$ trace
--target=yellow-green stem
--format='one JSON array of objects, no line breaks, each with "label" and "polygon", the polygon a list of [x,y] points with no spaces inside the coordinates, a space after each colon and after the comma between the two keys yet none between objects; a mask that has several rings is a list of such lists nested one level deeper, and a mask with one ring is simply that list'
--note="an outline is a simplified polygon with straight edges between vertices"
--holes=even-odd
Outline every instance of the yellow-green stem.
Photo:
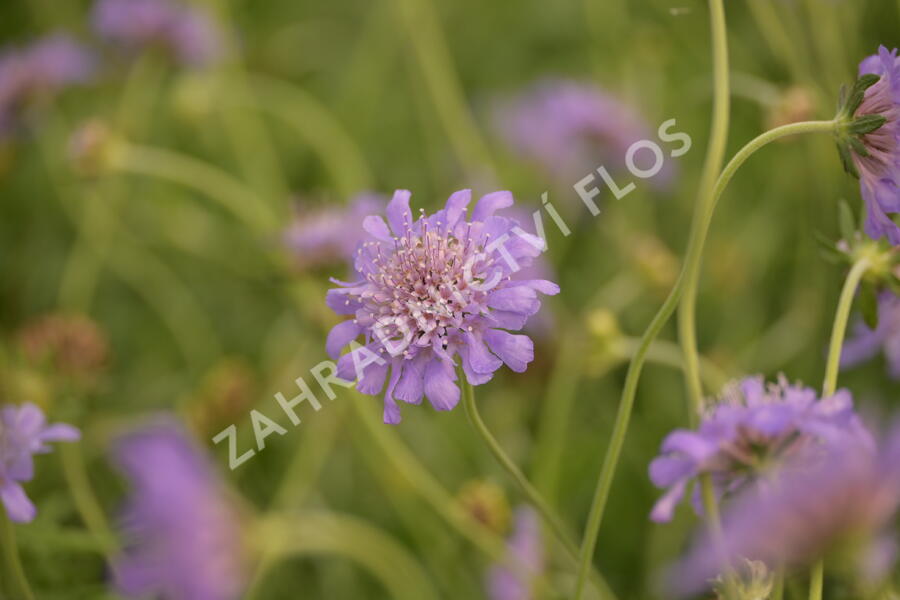
[{"label": "yellow-green stem", "polygon": [[8,517],[5,507],[0,502],[0,551],[6,571],[6,575],[3,579],[8,582],[7,587],[12,598],[23,600],[35,600],[35,596],[31,590],[19,557],[12,523]]},{"label": "yellow-green stem", "polygon": [[[485,443],[498,462],[512,478],[529,501],[539,512],[567,553],[577,564],[578,556],[578,547],[569,534],[562,520],[529,481],[515,463],[505,452],[484,423],[477,408],[473,386],[462,375],[463,399],[463,405],[467,416],[473,427]],[[613,593],[598,574],[596,575],[604,598],[614,598]]]},{"label": "yellow-green stem", "polygon": [[[853,300],[857,289],[870,264],[868,258],[862,257],[855,262],[848,274],[841,292],[833,324],[824,377],[822,396],[827,397],[833,395],[836,389],[842,348]],[[825,566],[823,560],[819,560],[813,567],[810,574],[809,600],[821,600],[823,591]]]}]

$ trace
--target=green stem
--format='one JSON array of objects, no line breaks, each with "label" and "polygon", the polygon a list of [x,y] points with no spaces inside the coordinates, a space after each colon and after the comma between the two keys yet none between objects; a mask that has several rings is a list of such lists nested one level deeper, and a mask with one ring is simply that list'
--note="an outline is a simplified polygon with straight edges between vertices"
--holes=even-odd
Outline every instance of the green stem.
[{"label": "green stem", "polygon": [[267,204],[251,189],[225,172],[201,160],[168,150],[126,143],[114,154],[113,167],[122,172],[143,175],[168,180],[197,190],[222,204],[223,208],[234,215],[237,219],[258,233],[267,233],[277,228],[278,218]]},{"label": "green stem", "polygon": [[18,553],[13,525],[9,519],[4,506],[0,502],[0,552],[6,567],[7,574],[3,579],[8,581],[8,588],[13,598],[24,600],[36,600],[26,577]]},{"label": "green stem", "polygon": [[[540,513],[569,556],[577,563],[578,557],[578,547],[567,531],[565,526],[561,519],[529,481],[515,463],[509,457],[485,425],[477,408],[475,397],[474,388],[462,374],[463,404],[467,416],[473,427],[484,441],[495,458],[512,478],[529,501]],[[600,585],[604,597],[612,597],[612,593],[600,577]]]},{"label": "green stem", "polygon": [[710,143],[701,180],[700,194],[701,200],[693,219],[685,264],[673,289],[643,336],[634,358],[629,366],[618,411],[608,449],[602,465],[584,534],[574,600],[581,600],[592,562],[602,518],[626,435],[642,367],[647,351],[677,306],[685,284],[689,279],[688,265],[699,260],[704,239],[712,216],[715,200],[712,189],[724,152],[729,105],[727,39],[723,0],[709,0],[711,23],[715,89]]},{"label": "green stem", "polygon": [[840,297],[832,329],[832,333],[828,351],[822,395],[825,397],[833,395],[836,389],[841,352],[851,309],[854,297],[858,286],[870,265],[868,257],[862,257],[855,262],[847,276]]},{"label": "green stem", "polygon": [[[851,309],[857,289],[870,264],[868,257],[862,257],[855,262],[848,274],[841,292],[833,324],[831,337],[828,352],[823,387],[822,396],[827,397],[833,395],[836,389],[842,348]],[[820,560],[812,568],[810,574],[809,600],[821,600],[822,596],[824,580],[824,560]]]},{"label": "green stem", "polygon": [[721,172],[709,196],[704,198],[704,203],[699,210],[703,211],[699,236],[695,241],[693,231],[682,272],[684,290],[679,311],[679,335],[685,357],[686,376],[691,399],[695,410],[699,412],[702,408],[703,395],[700,383],[698,356],[695,331],[696,299],[700,266],[705,241],[711,218],[719,199],[736,172],[750,156],[769,143],[787,136],[806,133],[833,132],[836,125],[835,120],[792,123],[767,131],[753,139],[737,152]]}]

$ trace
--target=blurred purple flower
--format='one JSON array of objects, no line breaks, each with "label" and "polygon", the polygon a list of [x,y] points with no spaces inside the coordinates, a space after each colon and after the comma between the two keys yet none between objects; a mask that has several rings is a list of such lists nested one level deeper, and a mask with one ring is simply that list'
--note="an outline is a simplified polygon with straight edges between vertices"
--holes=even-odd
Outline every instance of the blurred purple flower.
[{"label": "blurred purple flower", "polygon": [[116,448],[116,460],[131,482],[132,495],[123,515],[123,528],[126,534],[126,549],[113,568],[120,592],[130,598],[154,597],[163,600],[232,600],[240,597],[244,585],[240,517],[227,492],[204,453],[176,421],[164,420],[129,434],[121,439]]},{"label": "blurred purple flower", "polygon": [[284,233],[283,242],[292,253],[301,268],[313,267],[343,261],[352,264],[355,251],[366,235],[362,225],[366,216],[382,212],[387,204],[386,199],[377,194],[360,194],[350,200],[347,206],[331,205],[315,210],[301,209],[291,224]]},{"label": "blurred purple flower", "polygon": [[700,536],[687,556],[672,570],[672,583],[678,592],[688,595],[700,591],[721,571],[722,564],[737,564],[738,559],[760,560],[773,569],[805,566],[839,548],[860,550],[850,565],[853,572],[871,584],[887,574],[894,561],[894,546],[887,537],[886,527],[896,514],[900,500],[900,430],[896,430],[876,447],[860,438],[846,437],[830,441],[817,453],[802,452],[773,477],[768,487],[752,487],[739,497],[724,514],[722,546],[717,546],[706,532]]},{"label": "blurred purple flower", "polygon": [[[709,472],[718,498],[734,493],[763,481],[763,476],[797,452],[831,439],[847,436],[870,440],[870,435],[854,410],[852,398],[848,390],[840,390],[832,396],[820,400],[813,389],[790,384],[782,377],[777,384],[766,385],[762,377],[749,377],[727,387],[720,402],[704,417],[697,431],[677,430],[668,435],[661,446],[661,455],[652,461],[649,470],[651,479],[656,486],[669,489],[653,508],[651,519],[659,523],[670,520],[690,481]],[[694,494],[694,505],[698,513],[702,511],[698,485]]]},{"label": "blurred purple flower", "polygon": [[31,480],[34,475],[33,455],[47,453],[51,450],[47,443],[57,441],[76,441],[81,438],[79,431],[70,425],[62,424],[47,425],[43,411],[33,404],[28,403],[20,406],[6,405],[0,408],[0,498],[10,519],[16,522],[30,522],[36,517],[36,509],[25,493],[21,484]]},{"label": "blurred purple flower", "polygon": [[533,579],[540,576],[543,569],[544,560],[540,521],[535,511],[529,507],[523,506],[516,510],[514,521],[514,530],[507,543],[507,549],[511,557],[520,564],[525,573],[520,573],[502,564],[495,565],[488,573],[487,587],[490,600],[529,600],[533,597],[532,590],[533,580],[524,579],[523,574],[528,573]]},{"label": "blurred purple flower", "polygon": [[888,215],[900,212],[900,145],[900,60],[897,56],[897,49],[889,51],[882,45],[878,53],[863,60],[859,67],[859,75],[877,74],[882,78],[866,91],[863,101],[854,116],[880,115],[888,119],[880,128],[861,137],[868,154],[865,158],[853,152],[854,162],[860,176],[861,193],[867,207],[867,216],[864,227],[867,234],[875,239],[885,237],[894,245],[900,244],[900,229]]},{"label": "blurred purple flower", "polygon": [[[539,164],[564,185],[569,186],[602,165],[612,170],[625,168],[626,153],[632,144],[642,139],[654,139],[653,132],[636,110],[594,85],[573,81],[552,79],[538,82],[519,96],[496,105],[494,119],[500,134],[511,147],[524,157]],[[667,164],[654,180],[656,185],[666,185],[672,176],[672,168]]]},{"label": "blurred purple flower", "polygon": [[361,279],[328,291],[327,305],[338,314],[354,316],[331,329],[326,346],[330,356],[337,359],[343,347],[362,335],[366,345],[355,347],[338,361],[338,375],[347,380],[358,380],[357,389],[366,394],[378,394],[388,383],[384,397],[384,422],[399,423],[400,413],[396,400],[419,404],[425,395],[436,410],[450,410],[458,403],[460,391],[456,384],[456,354],[471,385],[485,384],[504,363],[517,372],[523,372],[533,359],[533,343],[527,336],[513,334],[506,330],[520,330],[541,305],[537,293],[558,294],[558,285],[543,279],[521,279],[521,269],[531,264],[544,248],[543,240],[522,230],[514,220],[493,214],[514,204],[510,192],[495,192],[480,198],[467,221],[466,212],[472,196],[469,189],[451,194],[444,209],[413,221],[408,190],[397,190],[386,210],[389,225],[379,216],[368,216],[362,225],[369,238],[359,246],[354,266]]},{"label": "blurred purple flower", "polygon": [[95,57],[84,47],[65,34],[56,33],[23,47],[8,47],[0,53],[0,134],[12,132],[20,110],[29,102],[40,95],[56,93],[68,86],[88,82],[95,71]]},{"label": "blurred purple flower", "polygon": [[100,36],[133,52],[156,46],[168,51],[183,65],[195,67],[206,67],[220,59],[224,51],[224,35],[211,16],[197,7],[188,6],[169,0],[98,0],[93,9],[93,26]]},{"label": "blurred purple flower", "polygon": [[890,376],[894,379],[900,379],[900,298],[889,292],[885,292],[879,297],[878,306],[878,326],[873,330],[860,320],[854,328],[854,336],[846,341],[842,349],[841,362],[841,367],[846,368],[854,366],[870,359],[883,349],[887,361],[887,365]]}]

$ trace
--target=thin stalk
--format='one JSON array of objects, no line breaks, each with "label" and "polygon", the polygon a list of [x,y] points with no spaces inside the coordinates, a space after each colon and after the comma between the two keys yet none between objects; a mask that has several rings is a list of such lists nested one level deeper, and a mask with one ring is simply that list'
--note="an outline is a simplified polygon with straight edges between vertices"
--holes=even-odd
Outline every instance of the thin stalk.
[{"label": "thin stalk", "polygon": [[251,189],[227,173],[201,160],[169,150],[125,143],[116,153],[112,163],[113,167],[120,172],[149,176],[171,181],[197,190],[222,204],[223,208],[257,233],[266,233],[278,228],[278,218],[267,204]]},{"label": "thin stalk", "polygon": [[[724,168],[716,181],[711,194],[702,209],[706,209],[706,214],[702,215],[702,231],[694,244],[693,236],[689,243],[688,253],[682,269],[684,292],[679,311],[679,335],[685,357],[686,376],[691,400],[696,410],[702,409],[703,392],[700,383],[698,357],[695,326],[696,314],[696,299],[700,266],[707,233],[713,212],[723,192],[737,171],[750,156],[769,143],[787,136],[805,133],[833,132],[836,125],[835,120],[792,123],[767,131],[752,140],[737,152]],[[695,413],[691,419],[697,419]]]},{"label": "thin stalk", "polygon": [[[848,274],[841,292],[836,313],[833,324],[831,337],[828,352],[823,387],[822,396],[827,397],[835,394],[840,363],[840,357],[853,300],[860,282],[870,265],[868,257],[862,257],[855,262]],[[824,560],[820,560],[812,568],[810,574],[809,600],[821,600],[823,590],[825,566]]]},{"label": "thin stalk", "polygon": [[8,581],[8,588],[13,598],[24,600],[36,600],[30,587],[19,557],[13,526],[2,503],[0,503],[0,550],[7,574],[3,579]]},{"label": "thin stalk", "polygon": [[[529,481],[515,463],[506,453],[484,423],[477,408],[475,398],[474,387],[467,381],[461,376],[463,392],[463,404],[467,417],[475,430],[483,440],[496,459],[512,478],[529,501],[539,512],[567,553],[577,564],[578,558],[578,547],[567,531],[565,526],[561,519]],[[615,597],[601,576],[597,574],[598,583],[604,597],[609,598]]]},{"label": "thin stalk", "polygon": [[700,190],[700,205],[695,213],[688,245],[688,258],[673,289],[643,336],[637,352],[629,367],[609,446],[601,469],[583,537],[579,569],[574,600],[580,600],[583,594],[594,553],[604,510],[625,439],[643,363],[650,346],[669,318],[679,302],[684,286],[690,275],[686,265],[698,260],[702,250],[702,242],[711,220],[715,199],[712,192],[724,151],[729,105],[727,39],[723,0],[709,0],[711,23],[715,89],[710,145],[706,156]]}]

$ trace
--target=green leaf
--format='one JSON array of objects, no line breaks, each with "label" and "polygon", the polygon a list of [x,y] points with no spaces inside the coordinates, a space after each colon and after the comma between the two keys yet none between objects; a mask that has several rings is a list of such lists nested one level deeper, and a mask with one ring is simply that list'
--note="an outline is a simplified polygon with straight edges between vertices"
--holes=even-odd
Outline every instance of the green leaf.
[{"label": "green leaf", "polygon": [[878,305],[877,296],[874,284],[865,281],[860,287],[858,299],[858,305],[864,321],[869,328],[874,330],[877,326],[878,322]]},{"label": "green leaf", "polygon": [[843,167],[846,172],[857,179],[859,179],[859,173],[852,159],[849,148],[847,144],[839,141],[837,147],[842,164]]},{"label": "green leaf", "polygon": [[883,126],[887,119],[884,116],[876,114],[870,114],[857,118],[851,122],[847,129],[848,132],[853,135],[862,135],[870,133],[878,129]]}]

